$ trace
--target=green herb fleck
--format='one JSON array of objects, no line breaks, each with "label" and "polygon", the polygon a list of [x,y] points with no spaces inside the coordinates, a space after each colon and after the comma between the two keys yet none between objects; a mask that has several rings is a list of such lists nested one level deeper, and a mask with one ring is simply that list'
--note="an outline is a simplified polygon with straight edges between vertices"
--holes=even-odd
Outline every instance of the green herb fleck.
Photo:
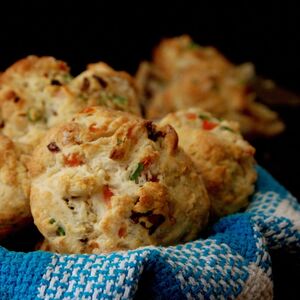
[{"label": "green herb fleck", "polygon": [[69,83],[73,78],[74,77],[70,74],[65,74],[61,77],[63,77],[63,81],[66,83]]},{"label": "green herb fleck", "polygon": [[117,137],[117,145],[119,145],[124,142],[123,141],[121,138]]},{"label": "green herb fleck", "polygon": [[221,126],[220,128],[224,130],[226,130],[234,133],[235,131],[229,127],[227,126]]},{"label": "green herb fleck", "polygon": [[101,94],[97,99],[97,104],[100,105],[105,105],[109,99],[107,96],[108,95],[103,95]]},{"label": "green herb fleck", "polygon": [[43,115],[41,111],[35,108],[29,108],[27,112],[27,116],[29,120],[29,121],[33,122],[37,122],[37,121],[41,120]]},{"label": "green herb fleck", "polygon": [[49,221],[50,224],[53,224],[57,221],[53,218],[51,218]]},{"label": "green herb fleck", "polygon": [[88,97],[82,94],[79,94],[79,98],[85,101],[88,100]]},{"label": "green herb fleck", "polygon": [[208,120],[211,118],[209,116],[202,114],[200,114],[198,115],[200,119],[204,120]]},{"label": "green herb fleck", "polygon": [[237,79],[237,84],[241,85],[245,85],[249,83],[249,80],[247,80],[243,78],[242,79],[240,78]]},{"label": "green herb fleck", "polygon": [[60,236],[65,236],[66,234],[64,229],[60,226],[59,226],[56,232],[57,235]]},{"label": "green herb fleck", "polygon": [[130,176],[130,180],[135,181],[137,183],[138,178],[141,174],[142,170],[143,172],[144,167],[143,163],[138,163],[138,164],[135,170]]},{"label": "green herb fleck", "polygon": [[187,48],[190,49],[196,49],[200,48],[200,45],[196,43],[193,41],[192,41],[188,44]]},{"label": "green herb fleck", "polygon": [[120,105],[124,105],[127,104],[127,100],[128,101],[126,97],[120,96],[114,96],[112,99],[113,102]]}]

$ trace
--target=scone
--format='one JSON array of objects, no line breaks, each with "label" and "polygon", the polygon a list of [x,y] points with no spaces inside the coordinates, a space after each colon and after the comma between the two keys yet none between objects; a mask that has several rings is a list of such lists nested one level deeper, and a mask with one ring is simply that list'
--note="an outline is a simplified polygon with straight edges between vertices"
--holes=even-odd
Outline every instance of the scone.
[{"label": "scone", "polygon": [[69,122],[50,130],[35,151],[29,167],[32,181],[30,200],[34,222],[54,250],[61,253],[96,253],[135,248],[148,245],[167,245],[194,239],[207,223],[210,204],[206,190],[197,169],[189,158],[177,145],[177,134],[171,126],[159,126],[130,114],[99,107],[91,107],[78,114]]},{"label": "scone", "polygon": [[70,79],[69,67],[64,62],[57,60],[52,57],[42,57],[30,56],[17,62],[6,70],[0,77],[0,110],[1,132],[13,140],[22,151],[22,153],[30,154],[33,150],[35,146],[43,136],[48,128],[61,122],[64,121],[74,113],[82,109],[82,106],[74,100],[68,89],[64,86]]},{"label": "scone", "polygon": [[103,62],[88,65],[87,70],[81,73],[70,82],[69,87],[76,97],[83,100],[85,102],[85,106],[103,106],[118,110],[129,112],[137,115],[141,115],[137,89],[134,80],[128,73],[121,71],[116,71]]},{"label": "scone", "polygon": [[1,134],[0,135],[0,239],[1,239],[11,232],[28,223],[31,219],[30,209],[28,200],[29,194],[29,182],[25,166],[19,161],[19,154],[12,141],[8,138]]},{"label": "scone", "polygon": [[251,82],[255,76],[253,65],[249,63],[238,66],[234,65],[230,62],[213,47],[201,47],[193,42],[190,37],[186,36],[163,40],[154,51],[152,63],[142,62],[136,77],[140,93],[148,118],[153,119],[162,117],[168,113],[191,107],[198,107],[207,110],[217,116],[236,121],[240,123],[242,133],[246,135],[256,135],[271,136],[279,133],[284,129],[284,125],[279,119],[276,113],[265,106],[255,101],[257,95],[251,88]]},{"label": "scone", "polygon": [[256,180],[255,162],[254,157],[255,149],[248,142],[244,140],[240,134],[238,124],[231,121],[220,120],[212,116],[212,115],[197,108],[193,108],[184,110],[169,114],[158,123],[165,127],[168,123],[175,128],[179,138],[179,144],[192,159],[199,169],[201,173],[211,201],[212,213],[212,217],[216,218],[236,212],[245,207],[248,203],[248,198],[254,191],[254,184]]}]

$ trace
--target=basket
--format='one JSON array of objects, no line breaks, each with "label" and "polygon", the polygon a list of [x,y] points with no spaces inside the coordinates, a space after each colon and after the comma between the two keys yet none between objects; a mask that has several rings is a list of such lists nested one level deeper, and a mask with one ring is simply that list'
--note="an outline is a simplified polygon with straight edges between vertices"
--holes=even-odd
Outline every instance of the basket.
[{"label": "basket", "polygon": [[169,247],[146,247],[135,250],[117,252],[105,255],[63,255],[40,251],[25,253],[8,251],[0,246],[0,299],[158,299],[272,299],[273,289],[270,249],[283,249],[287,251],[300,251],[300,206],[295,198],[287,191],[262,168],[258,166],[258,181],[249,206],[245,212],[231,215],[220,219],[215,225],[207,238],[180,245]]}]

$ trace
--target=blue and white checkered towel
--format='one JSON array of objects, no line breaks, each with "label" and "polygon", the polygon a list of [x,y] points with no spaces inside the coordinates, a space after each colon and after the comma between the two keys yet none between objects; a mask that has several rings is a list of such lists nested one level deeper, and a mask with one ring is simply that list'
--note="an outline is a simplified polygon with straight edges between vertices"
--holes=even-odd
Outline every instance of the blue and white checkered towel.
[{"label": "blue and white checkered towel", "polygon": [[287,250],[294,251],[300,249],[300,206],[295,199],[264,170],[258,166],[259,178],[256,191],[246,212],[233,215],[223,218],[214,226],[213,231],[207,239],[201,239],[182,245],[171,247],[146,247],[131,251],[118,252],[107,255],[60,255],[40,251],[29,253],[22,253],[12,252],[0,247],[0,299],[128,299],[137,298],[148,299],[152,298],[165,299],[271,299],[273,287],[271,277],[271,261],[268,250],[281,248]]}]

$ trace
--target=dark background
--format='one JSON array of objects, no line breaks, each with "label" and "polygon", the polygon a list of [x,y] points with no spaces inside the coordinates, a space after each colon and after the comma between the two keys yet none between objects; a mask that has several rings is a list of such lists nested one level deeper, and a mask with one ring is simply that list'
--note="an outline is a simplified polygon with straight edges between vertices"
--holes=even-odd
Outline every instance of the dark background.
[{"label": "dark background", "polygon": [[[238,4],[231,1],[212,1],[171,1],[167,7],[162,7],[166,2],[140,2],[133,5],[130,1],[114,2],[98,1],[38,1],[23,1],[7,3],[1,8],[0,27],[0,72],[17,60],[29,54],[44,55],[51,55],[68,62],[74,74],[81,72],[87,63],[103,60],[116,69],[126,70],[133,74],[141,60],[150,58],[151,50],[162,38],[188,33],[201,45],[214,45],[235,63],[250,61],[254,62],[258,74],[273,79],[282,86],[292,91],[300,92],[299,74],[300,66],[300,13],[295,3],[287,1],[239,1]],[[272,108],[279,112],[287,127],[286,133],[272,139],[262,139],[251,141],[257,147],[257,161],[266,168],[300,200],[300,158],[299,126],[300,112],[299,106],[277,105]],[[299,275],[293,277],[292,272],[300,271],[300,260],[298,255],[290,256],[275,252],[273,261],[274,265],[275,295],[277,299],[296,299],[298,289],[297,284]]]}]

